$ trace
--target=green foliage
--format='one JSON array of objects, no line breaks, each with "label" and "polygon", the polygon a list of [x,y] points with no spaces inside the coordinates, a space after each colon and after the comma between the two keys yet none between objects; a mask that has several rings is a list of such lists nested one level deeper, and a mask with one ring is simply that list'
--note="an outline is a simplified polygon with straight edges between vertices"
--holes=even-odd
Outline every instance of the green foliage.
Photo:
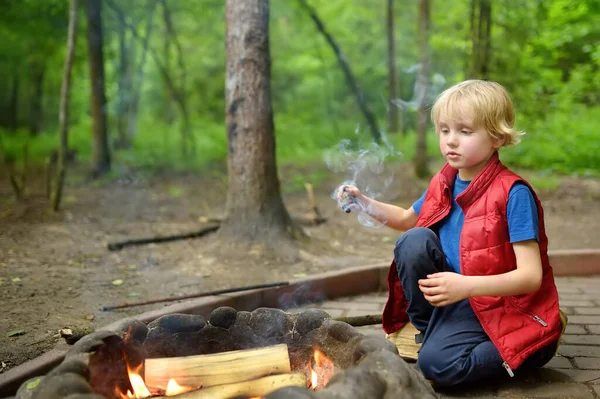
[{"label": "green foliage", "polygon": [[[600,174],[597,125],[600,120],[600,0],[557,0],[541,1],[505,0],[492,8],[492,49],[488,77],[508,87],[516,107],[518,125],[528,132],[521,144],[505,151],[503,157],[511,166],[563,173]],[[153,15],[154,27],[142,75],[140,67],[142,39],[126,34],[133,87],[124,96],[130,98],[140,91],[139,114],[131,149],[113,150],[115,168],[141,168],[149,171],[172,170],[208,170],[215,162],[221,163],[228,156],[224,116],[225,58],[224,0],[167,1],[185,68],[181,68],[178,49],[169,37],[162,7],[158,6]],[[272,65],[272,93],[279,165],[306,165],[323,160],[323,151],[349,138],[356,148],[367,148],[370,140],[365,121],[332,49],[298,1],[271,1],[270,45]],[[2,144],[9,157],[20,158],[26,142],[31,163],[41,163],[58,145],[58,107],[66,40],[68,2],[60,0],[25,0],[0,3],[0,70],[6,78],[0,85],[6,95],[0,101],[0,110],[8,110],[11,90],[17,84],[17,131],[12,131],[5,119],[0,117]],[[389,108],[387,82],[386,0],[310,0],[351,67],[360,89],[382,128]],[[430,88],[431,99],[444,88],[465,78],[471,53],[469,0],[453,2],[434,2],[431,12],[431,73],[437,75],[438,83]],[[81,162],[91,159],[90,87],[84,7],[80,7],[76,55],[73,73],[69,143]],[[417,3],[396,1],[396,48],[401,100],[413,105],[418,59]],[[116,142],[118,114],[123,111],[119,98],[120,57],[117,13],[105,3],[103,17],[108,123],[111,143]],[[171,78],[184,90],[196,152],[188,159],[181,154],[182,116],[156,61],[167,68]],[[33,86],[30,72],[44,64],[44,132],[30,139],[27,130]],[[148,34],[148,1],[114,0],[141,38]],[[414,157],[415,137],[410,133],[387,138],[406,161]],[[408,132],[415,130],[415,113],[408,106],[404,112]],[[437,137],[429,134],[429,155],[438,157]],[[300,188],[302,178],[291,176],[291,189]]]}]

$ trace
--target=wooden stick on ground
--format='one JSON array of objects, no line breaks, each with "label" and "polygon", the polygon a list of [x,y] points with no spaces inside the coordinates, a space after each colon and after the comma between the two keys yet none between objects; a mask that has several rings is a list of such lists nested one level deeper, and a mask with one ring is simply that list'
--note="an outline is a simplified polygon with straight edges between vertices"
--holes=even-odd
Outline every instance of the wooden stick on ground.
[{"label": "wooden stick on ground", "polygon": [[112,251],[117,251],[129,246],[134,246],[155,243],[160,243],[193,238],[198,238],[218,230],[220,224],[207,226],[198,231],[187,233],[171,235],[129,240],[107,244],[107,248]]},{"label": "wooden stick on ground", "polygon": [[180,300],[224,294],[259,289],[283,286],[290,285],[286,280],[281,282],[260,284],[241,287],[217,290],[185,295],[160,298],[156,299],[132,303],[124,303],[119,305],[107,306],[103,306],[103,311],[132,307],[163,302],[175,301]]},{"label": "wooden stick on ground", "polygon": [[334,320],[344,322],[352,326],[356,327],[370,325],[382,324],[382,314],[371,314],[367,315],[344,317],[337,318]]},{"label": "wooden stick on ground", "polygon": [[145,381],[148,387],[166,388],[169,380],[173,378],[181,386],[200,386],[204,387],[241,382],[273,374],[291,373],[291,369],[287,345],[280,344],[262,348],[217,353],[217,354],[167,358],[145,359]]},{"label": "wooden stick on ground", "polygon": [[312,184],[306,182],[304,185],[307,192],[307,196],[312,210],[314,214],[314,220],[316,225],[326,222],[326,220],[322,215],[317,205],[316,199],[315,198]]},{"label": "wooden stick on ground", "polygon": [[226,399],[241,396],[263,397],[276,390],[284,387],[291,386],[306,387],[307,382],[305,374],[299,373],[292,374],[284,374],[268,376],[259,379],[224,385],[219,385],[201,389],[179,395],[173,396],[174,399]]}]

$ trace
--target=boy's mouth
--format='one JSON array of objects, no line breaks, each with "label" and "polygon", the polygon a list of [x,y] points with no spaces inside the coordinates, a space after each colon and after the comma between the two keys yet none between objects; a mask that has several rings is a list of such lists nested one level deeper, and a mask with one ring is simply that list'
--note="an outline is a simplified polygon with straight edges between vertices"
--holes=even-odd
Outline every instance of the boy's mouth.
[{"label": "boy's mouth", "polygon": [[446,152],[448,153],[446,154],[448,158],[453,159],[457,159],[461,155],[453,151],[448,151],[450,152]]}]

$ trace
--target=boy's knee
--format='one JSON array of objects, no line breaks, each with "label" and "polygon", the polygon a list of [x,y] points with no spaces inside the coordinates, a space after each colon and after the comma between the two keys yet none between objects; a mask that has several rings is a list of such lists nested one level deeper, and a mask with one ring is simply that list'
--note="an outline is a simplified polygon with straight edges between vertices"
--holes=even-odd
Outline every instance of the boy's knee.
[{"label": "boy's knee", "polygon": [[413,257],[423,255],[427,250],[427,243],[433,239],[437,239],[437,237],[433,231],[427,228],[417,227],[409,230],[399,237],[396,243],[394,251],[395,259],[405,259],[408,257]]},{"label": "boy's knee", "polygon": [[440,355],[439,351],[435,350],[428,350],[426,346],[423,346],[419,352],[417,365],[423,375],[426,379],[434,382],[438,386],[450,386],[455,384],[454,379],[447,370],[452,366],[445,363],[447,362]]}]

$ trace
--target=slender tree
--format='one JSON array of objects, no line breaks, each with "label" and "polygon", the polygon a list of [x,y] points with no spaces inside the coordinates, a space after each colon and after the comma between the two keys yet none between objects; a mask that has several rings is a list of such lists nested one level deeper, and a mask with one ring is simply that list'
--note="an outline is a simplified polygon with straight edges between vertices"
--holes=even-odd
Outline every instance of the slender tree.
[{"label": "slender tree", "polygon": [[418,177],[423,178],[430,174],[428,166],[427,149],[427,123],[428,119],[427,104],[427,92],[429,84],[429,36],[430,14],[430,7],[429,0],[419,0],[419,16],[418,20],[419,36],[419,51],[420,65],[417,79],[419,92],[417,94],[418,107],[417,124],[417,138],[415,160],[415,172]]},{"label": "slender tree", "polygon": [[271,63],[269,49],[269,0],[226,0],[226,84],[225,88],[226,106],[226,120],[228,143],[228,189],[225,218],[219,232],[219,236],[240,241],[257,241],[266,243],[276,249],[283,239],[290,239],[301,232],[294,226],[281,198],[276,162],[273,112],[271,100]]},{"label": "slender tree", "polygon": [[388,103],[390,107],[390,111],[388,114],[388,132],[393,133],[400,131],[403,131],[403,123],[401,110],[396,105],[392,103],[392,100],[397,99],[399,94],[399,82],[397,70],[396,59],[395,23],[395,0],[387,0],[387,33],[388,55],[388,75],[389,97]]},{"label": "slender tree", "polygon": [[87,9],[89,59],[91,90],[91,109],[93,129],[92,154],[92,176],[97,177],[109,171],[110,169],[110,153],[108,144],[107,121],[107,115],[106,115],[107,103],[105,89],[102,19],[101,13],[102,5],[102,0],[87,0]]},{"label": "slender tree", "polygon": [[487,78],[489,71],[489,65],[491,54],[491,33],[492,17],[491,0],[471,0],[471,7],[470,29],[471,37],[471,61],[468,76],[472,78]]},{"label": "slender tree", "polygon": [[371,131],[373,138],[377,143],[381,143],[381,133],[378,127],[377,121],[373,113],[369,107],[363,94],[358,85],[357,81],[352,72],[349,63],[331,34],[327,30],[323,22],[313,7],[311,7],[307,0],[299,0],[301,5],[306,9],[315,23],[318,30],[322,33],[337,57],[338,63],[342,70],[346,79],[346,81],[355,97],[360,109],[364,116]]},{"label": "slender tree", "polygon": [[29,131],[32,136],[36,136],[40,131],[42,126],[43,112],[43,95],[44,81],[46,69],[46,64],[42,61],[37,61],[32,64],[31,69],[31,77],[33,85],[33,89],[31,95],[29,121]]},{"label": "slender tree", "polygon": [[66,57],[64,65],[63,76],[60,99],[59,112],[60,145],[58,153],[57,172],[55,186],[51,198],[51,206],[54,211],[58,211],[60,205],[66,172],[66,159],[68,147],[69,114],[71,83],[71,73],[75,51],[75,47],[77,23],[77,0],[70,0],[70,7]]}]

